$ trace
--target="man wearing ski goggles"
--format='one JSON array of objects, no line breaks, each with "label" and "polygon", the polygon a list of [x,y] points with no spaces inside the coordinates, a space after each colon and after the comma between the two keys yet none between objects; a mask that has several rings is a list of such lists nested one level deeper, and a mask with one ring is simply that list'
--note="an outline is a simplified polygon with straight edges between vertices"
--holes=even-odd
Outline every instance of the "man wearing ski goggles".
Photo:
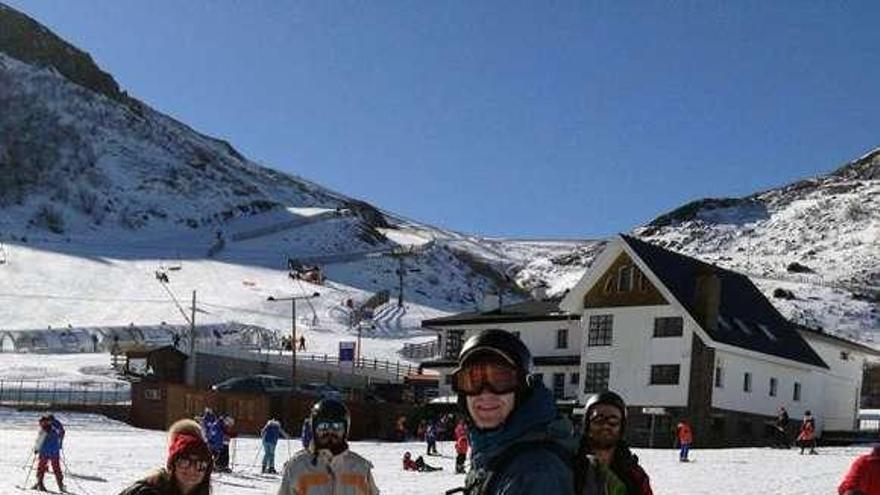
[{"label": "man wearing ski goggles", "polygon": [[467,361],[453,373],[453,390],[458,394],[464,396],[467,408],[476,426],[483,429],[493,429],[499,427],[507,418],[513,410],[516,402],[514,393],[525,385],[525,377],[503,356],[490,349],[475,351]]}]

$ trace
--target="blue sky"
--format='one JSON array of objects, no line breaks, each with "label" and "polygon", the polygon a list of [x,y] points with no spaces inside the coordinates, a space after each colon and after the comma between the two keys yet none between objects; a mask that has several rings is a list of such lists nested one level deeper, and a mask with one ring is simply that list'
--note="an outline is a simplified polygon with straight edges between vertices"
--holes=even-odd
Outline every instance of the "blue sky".
[{"label": "blue sky", "polygon": [[273,168],[291,172],[411,218],[462,231],[492,236],[590,238],[628,230],[690,200],[706,197],[740,196],[829,171],[880,145],[880,50],[875,29],[880,23],[880,4],[873,2],[757,2],[311,1],[98,1],[82,2],[2,0],[35,18],[88,53],[132,95],[206,133],[226,139],[249,157]]}]

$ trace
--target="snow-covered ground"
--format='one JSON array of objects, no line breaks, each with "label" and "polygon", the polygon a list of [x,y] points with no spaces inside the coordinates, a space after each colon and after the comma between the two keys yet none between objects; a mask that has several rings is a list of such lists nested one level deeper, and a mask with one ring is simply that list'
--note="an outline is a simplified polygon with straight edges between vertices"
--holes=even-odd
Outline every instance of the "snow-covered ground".
[{"label": "snow-covered ground", "polygon": [[[799,456],[796,450],[787,451],[755,448],[739,449],[697,450],[692,453],[695,462],[684,464],[677,462],[677,452],[670,449],[637,449],[636,453],[649,474],[656,495],[815,495],[836,493],[836,487],[850,463],[858,455],[866,451],[867,447],[821,448],[818,456]],[[163,464],[166,453],[165,432],[138,429],[95,415],[58,413],[58,417],[67,425],[64,455],[68,477],[68,486],[72,492],[84,495],[113,495],[149,471]],[[399,495],[418,494],[442,494],[447,490],[461,485],[464,476],[454,474],[453,448],[451,442],[441,442],[439,447],[442,457],[429,457],[427,461],[444,469],[434,473],[402,472],[401,458],[404,451],[422,452],[425,445],[418,443],[352,442],[352,449],[372,460],[377,484],[383,494]],[[15,487],[25,482],[39,413],[0,409],[0,494],[18,493]],[[239,438],[236,445],[234,474],[214,475],[214,491],[215,495],[248,494],[274,494],[280,482],[279,476],[259,475],[257,465],[260,446],[257,438]],[[279,463],[297,448],[298,441],[280,442],[276,455]],[[50,474],[46,483],[51,490],[55,486]]]}]

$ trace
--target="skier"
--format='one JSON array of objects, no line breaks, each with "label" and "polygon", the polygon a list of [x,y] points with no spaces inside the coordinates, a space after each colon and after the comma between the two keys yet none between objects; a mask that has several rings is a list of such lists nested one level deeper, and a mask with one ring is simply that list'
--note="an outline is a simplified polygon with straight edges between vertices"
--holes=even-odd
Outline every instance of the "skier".
[{"label": "skier", "polygon": [[778,447],[787,449],[791,447],[788,437],[787,430],[789,422],[789,415],[784,407],[780,407],[774,424],[775,428],[776,443]]},{"label": "skier", "polygon": [[853,462],[838,488],[838,495],[880,495],[880,442],[873,445],[871,453],[860,456]]},{"label": "skier", "polygon": [[434,422],[429,422],[426,431],[425,435],[426,445],[427,443],[426,454],[429,455],[439,455],[436,444],[437,440],[437,430]]},{"label": "skier", "polygon": [[467,433],[457,436],[455,441],[456,459],[455,470],[456,474],[463,474],[466,472],[465,467],[466,459],[469,448],[469,443]]},{"label": "skier", "polygon": [[64,430],[60,422],[51,415],[46,415],[41,417],[39,421],[40,432],[34,447],[34,453],[39,455],[37,471],[37,483],[31,488],[41,491],[47,491],[44,482],[44,478],[45,474],[48,470],[48,463],[51,463],[52,468],[58,487],[59,491],[64,492],[65,488],[63,481],[63,475],[60,464],[60,454],[64,434]]},{"label": "skier", "polygon": [[223,435],[222,446],[219,458],[218,467],[218,471],[230,472],[230,444],[237,435],[234,418],[230,415],[225,413],[220,415],[220,425]]},{"label": "skier", "polygon": [[282,437],[286,439],[290,436],[283,430],[279,421],[271,417],[262,429],[261,434],[262,443],[264,455],[263,455],[261,472],[265,474],[277,474],[274,462],[274,454],[278,440]]},{"label": "skier", "polygon": [[208,408],[202,422],[206,440],[214,461],[215,466],[218,472],[228,471],[228,467],[222,465],[222,454],[224,442],[223,420],[218,417]]},{"label": "skier", "polygon": [[806,410],[802,423],[799,435],[797,439],[800,446],[800,453],[802,456],[806,447],[810,448],[809,454],[819,454],[815,449],[816,445],[815,420],[812,416],[810,410]]},{"label": "skier", "polygon": [[471,446],[471,466],[462,491],[467,495],[517,495],[543,493],[558,495],[574,494],[574,482],[571,460],[575,449],[569,420],[559,417],[551,393],[532,373],[532,357],[527,347],[514,335],[503,330],[493,329],[483,331],[467,340],[460,351],[458,365],[452,375],[453,389],[458,396],[458,402],[469,423]]},{"label": "skier", "polygon": [[120,493],[120,495],[209,495],[210,491],[212,466],[212,455],[202,437],[202,432],[198,423],[187,418],[174,423],[169,430],[168,456],[165,467],[138,481]]},{"label": "skier", "polygon": [[411,453],[408,451],[404,453],[403,460],[403,469],[407,471],[430,472],[442,470],[442,468],[433,466],[426,464],[422,456],[420,456],[414,461],[412,460]]},{"label": "skier", "polygon": [[326,398],[321,400],[313,406],[310,417],[314,437],[309,449],[298,452],[285,465],[281,484],[276,495],[328,495],[332,493],[367,495],[378,495],[379,491],[375,484],[371,471],[372,465],[369,461],[348,449],[347,438],[350,425],[350,416],[347,408],[340,400]]},{"label": "skier", "polygon": [[301,442],[304,450],[309,450],[311,442],[313,438],[313,432],[311,426],[311,417],[307,416],[303,421],[301,432]]},{"label": "skier", "polygon": [[604,494],[653,495],[649,477],[638,463],[638,459],[630,450],[625,440],[626,416],[626,405],[619,395],[611,391],[605,391],[593,396],[587,401],[584,419],[583,435],[577,457],[577,493],[581,495]]},{"label": "skier", "polygon": [[693,442],[693,434],[691,428],[686,419],[682,419],[678,424],[676,428],[676,433],[680,451],[679,454],[679,458],[680,462],[689,462],[688,455],[691,446]]}]

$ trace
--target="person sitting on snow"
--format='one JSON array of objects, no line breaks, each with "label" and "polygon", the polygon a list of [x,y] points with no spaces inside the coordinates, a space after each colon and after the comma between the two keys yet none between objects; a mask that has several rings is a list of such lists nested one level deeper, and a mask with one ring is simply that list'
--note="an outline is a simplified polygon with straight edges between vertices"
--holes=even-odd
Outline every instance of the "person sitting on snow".
[{"label": "person sitting on snow", "polygon": [[404,453],[403,460],[403,469],[408,471],[429,472],[441,470],[442,468],[433,466],[426,464],[422,456],[420,456],[413,462],[411,453],[408,451]]}]

